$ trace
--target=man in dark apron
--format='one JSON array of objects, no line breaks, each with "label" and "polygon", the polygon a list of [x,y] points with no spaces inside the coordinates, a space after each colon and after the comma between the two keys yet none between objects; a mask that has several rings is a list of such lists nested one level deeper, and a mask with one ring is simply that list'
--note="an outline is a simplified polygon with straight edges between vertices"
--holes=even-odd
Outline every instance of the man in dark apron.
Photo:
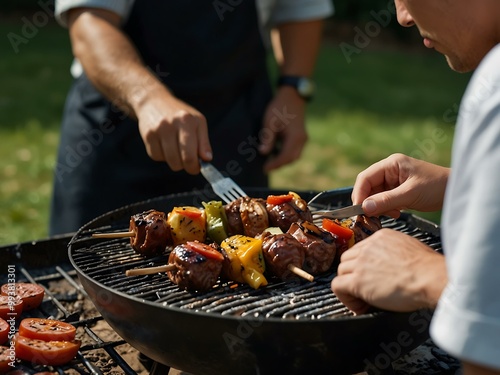
[{"label": "man in dark apron", "polygon": [[[50,234],[69,233],[100,214],[127,204],[161,195],[207,188],[207,183],[199,173],[198,157],[209,161],[243,187],[268,186],[268,179],[264,171],[266,157],[259,148],[267,133],[262,131],[264,115],[273,95],[266,67],[266,56],[254,1],[241,0],[219,5],[212,1],[190,0],[149,1],[141,0],[134,3],[126,21],[106,10],[78,8],[68,15],[73,49],[86,71],[75,80],[67,99],[55,174],[50,226]],[[176,137],[162,137],[144,125],[172,104],[181,107],[183,115],[176,119],[180,124]],[[282,132],[287,120],[294,118],[289,108],[274,108],[276,133]],[[146,66],[149,72],[137,79],[134,63]],[[169,99],[164,105],[154,106],[148,103],[164,96]],[[295,106],[303,105],[299,94],[294,90],[295,99]],[[310,62],[306,68],[305,75],[311,75]],[[316,36],[318,40],[320,29],[315,24]]]}]

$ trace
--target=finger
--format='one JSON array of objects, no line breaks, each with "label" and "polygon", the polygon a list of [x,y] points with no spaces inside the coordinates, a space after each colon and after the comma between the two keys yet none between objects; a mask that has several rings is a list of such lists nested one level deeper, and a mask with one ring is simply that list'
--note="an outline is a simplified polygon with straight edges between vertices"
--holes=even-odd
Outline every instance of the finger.
[{"label": "finger", "polygon": [[157,161],[165,161],[165,157],[163,152],[163,148],[161,143],[159,139],[153,138],[155,139],[148,140],[144,142],[145,147],[148,155],[152,160]]},{"label": "finger", "polygon": [[354,294],[352,290],[352,286],[354,282],[353,278],[350,274],[345,276],[338,276],[333,279],[331,284],[331,288],[334,293],[337,297],[348,309],[352,311],[356,314],[362,314],[368,311],[370,305]]},{"label": "finger", "polygon": [[207,161],[211,161],[213,157],[213,153],[209,138],[208,129],[206,120],[203,116],[200,120],[200,123],[197,129],[198,145],[198,155],[202,160]]},{"label": "finger", "polygon": [[183,165],[182,160],[180,154],[179,146],[177,141],[177,137],[162,137],[161,140],[162,156],[163,154],[162,160],[166,162],[172,171],[179,171],[183,169]]},{"label": "finger", "polygon": [[366,215],[371,216],[375,216],[385,214],[395,218],[400,217],[400,210],[405,208],[408,201],[408,197],[406,193],[406,189],[402,185],[393,189],[375,194],[363,201],[362,206]]},{"label": "finger", "polygon": [[351,273],[355,270],[355,262],[353,261],[342,261],[338,266],[337,271],[337,275],[341,276],[344,275]]},{"label": "finger", "polygon": [[180,155],[182,162],[183,168],[187,173],[192,174],[198,174],[200,170],[198,152],[199,147],[198,142],[199,144],[197,127],[200,126],[196,123],[200,120],[198,119],[190,119],[190,122],[183,124],[180,129],[179,134],[179,147]]},{"label": "finger", "polygon": [[375,193],[381,191],[379,186],[383,185],[385,178],[385,170],[383,164],[383,160],[372,165],[357,175],[351,196],[353,204],[361,204],[366,198]]},{"label": "finger", "polygon": [[307,134],[304,132],[296,132],[298,133],[288,134],[283,140],[283,144],[282,148],[280,152],[276,157],[271,159],[264,165],[265,171],[269,171],[273,170],[290,163],[300,158],[303,148],[307,141]]}]

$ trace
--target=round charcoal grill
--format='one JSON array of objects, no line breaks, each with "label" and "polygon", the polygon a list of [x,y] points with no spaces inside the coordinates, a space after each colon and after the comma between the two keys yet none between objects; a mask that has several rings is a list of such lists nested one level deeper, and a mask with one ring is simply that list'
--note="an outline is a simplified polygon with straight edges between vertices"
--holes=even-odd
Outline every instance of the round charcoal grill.
[{"label": "round charcoal grill", "polygon": [[[387,362],[407,353],[428,338],[429,312],[395,313],[379,311],[356,317],[331,293],[330,283],[335,274],[331,273],[316,277],[313,283],[298,279],[285,282],[270,277],[268,286],[257,290],[233,282],[219,283],[210,291],[203,293],[182,292],[163,274],[128,277],[124,274],[127,269],[165,265],[168,260],[168,253],[154,258],[145,258],[133,252],[128,239],[97,239],[90,236],[95,232],[127,230],[131,215],[153,208],[167,213],[175,206],[195,205],[201,207],[201,202],[215,199],[204,192],[195,192],[166,196],[124,207],[101,216],[82,227],[69,244],[69,256],[83,286],[106,321],[130,344],[155,361],[196,375],[251,374],[351,374],[372,367],[383,369],[389,366]],[[440,251],[441,247],[438,226],[413,215],[403,214],[399,220],[383,219],[383,226],[408,233]],[[350,189],[340,189],[327,192],[314,201],[320,208],[335,208],[350,204]],[[270,194],[282,194],[287,191],[263,189],[247,189],[250,196],[263,198]],[[298,192],[305,199],[309,201],[317,192]]]}]

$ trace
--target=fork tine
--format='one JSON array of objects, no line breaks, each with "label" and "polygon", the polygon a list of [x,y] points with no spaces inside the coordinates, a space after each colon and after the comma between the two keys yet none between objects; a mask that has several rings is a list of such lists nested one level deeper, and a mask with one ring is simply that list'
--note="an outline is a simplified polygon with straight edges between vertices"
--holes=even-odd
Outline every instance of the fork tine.
[{"label": "fork tine", "polygon": [[230,203],[238,198],[248,196],[230,177],[225,177],[211,164],[200,160],[201,172],[203,175],[211,185],[214,192],[227,203]]}]

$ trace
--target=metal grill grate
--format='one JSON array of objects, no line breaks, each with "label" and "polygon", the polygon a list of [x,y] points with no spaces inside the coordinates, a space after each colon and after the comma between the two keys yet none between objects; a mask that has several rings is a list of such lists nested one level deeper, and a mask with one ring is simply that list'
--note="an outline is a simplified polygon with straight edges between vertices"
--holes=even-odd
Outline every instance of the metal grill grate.
[{"label": "metal grill grate", "polygon": [[[225,316],[244,316],[285,319],[331,319],[353,315],[340,302],[331,291],[330,283],[335,274],[331,273],[317,278],[312,283],[300,280],[289,282],[284,282],[274,279],[270,279],[269,285],[264,288],[254,290],[247,286],[229,282],[218,282],[211,291],[201,294],[196,294],[182,291],[168,279],[167,274],[160,274],[130,277],[124,276],[127,269],[164,265],[168,263],[168,254],[150,259],[145,259],[133,251],[128,239],[98,240],[90,237],[94,231],[111,230],[106,226],[80,232],[80,237],[73,240],[72,247],[72,259],[82,272],[104,286],[125,294],[135,299],[153,302],[165,307],[191,310],[200,313],[218,314]],[[437,251],[441,251],[441,244],[438,234],[433,232],[432,224],[428,223],[430,231],[422,230],[422,222],[417,226],[413,215],[403,214],[398,220],[386,219],[382,221],[383,226],[409,234],[427,244]],[[114,226],[113,230],[126,230],[127,228]]]},{"label": "metal grill grate", "polygon": [[[21,265],[13,264],[16,271],[16,282],[27,282],[36,283],[44,287],[45,291],[44,301],[37,309],[23,313],[19,321],[23,318],[33,317],[58,319],[69,323],[77,327],[79,333],[77,337],[84,342],[75,359],[66,365],[53,367],[49,367],[41,365],[33,365],[27,362],[17,360],[16,365],[16,370],[20,370],[24,374],[31,374],[36,372],[52,370],[60,374],[88,374],[99,375],[105,373],[102,369],[93,362],[95,351],[101,349],[105,351],[109,362],[110,358],[118,368],[126,375],[137,375],[136,371],[130,367],[123,357],[118,353],[117,348],[127,343],[120,339],[111,341],[101,338],[99,333],[94,330],[95,325],[103,319],[96,310],[92,316],[82,318],[79,312],[69,311],[65,306],[71,303],[88,299],[87,294],[78,282],[75,270],[69,265],[51,266],[28,269]],[[68,282],[73,290],[62,294],[53,291],[50,286],[63,281]],[[1,275],[0,280],[2,284],[7,282],[6,275]]]}]

